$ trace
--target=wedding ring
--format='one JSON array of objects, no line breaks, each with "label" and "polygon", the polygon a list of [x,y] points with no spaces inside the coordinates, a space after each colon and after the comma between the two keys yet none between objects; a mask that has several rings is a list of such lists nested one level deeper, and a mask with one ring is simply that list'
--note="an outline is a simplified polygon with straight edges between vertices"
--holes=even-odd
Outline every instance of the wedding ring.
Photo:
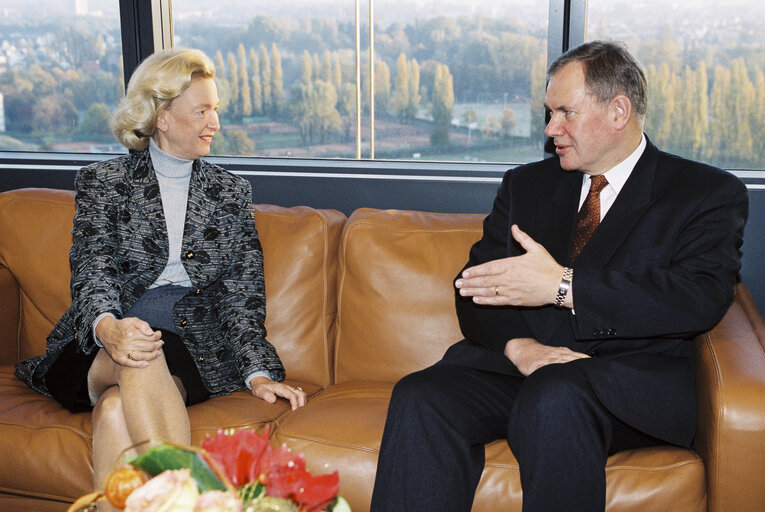
[{"label": "wedding ring", "polygon": [[303,391],[302,387],[297,387],[296,389],[300,391]]},{"label": "wedding ring", "polygon": [[496,286],[494,287],[495,295],[496,296],[500,295],[499,294],[499,288],[500,287]]},{"label": "wedding ring", "polygon": [[133,360],[135,360],[133,356],[133,351],[129,351],[127,355],[128,359]]}]

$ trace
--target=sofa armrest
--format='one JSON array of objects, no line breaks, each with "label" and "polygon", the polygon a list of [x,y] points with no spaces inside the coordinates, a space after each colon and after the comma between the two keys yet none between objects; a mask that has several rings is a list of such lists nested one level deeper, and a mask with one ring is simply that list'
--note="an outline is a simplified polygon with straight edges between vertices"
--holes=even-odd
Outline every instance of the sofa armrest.
[{"label": "sofa armrest", "polygon": [[13,276],[7,268],[0,266],[0,365],[14,364],[18,361],[19,355],[18,337],[19,323],[19,291],[17,282]]},{"label": "sofa armrest", "polygon": [[765,501],[765,444],[765,323],[746,287],[739,285],[732,305],[720,323],[709,332],[698,337],[695,344],[698,426],[695,447],[705,462],[708,484],[708,512],[720,512],[738,510],[758,510]]}]

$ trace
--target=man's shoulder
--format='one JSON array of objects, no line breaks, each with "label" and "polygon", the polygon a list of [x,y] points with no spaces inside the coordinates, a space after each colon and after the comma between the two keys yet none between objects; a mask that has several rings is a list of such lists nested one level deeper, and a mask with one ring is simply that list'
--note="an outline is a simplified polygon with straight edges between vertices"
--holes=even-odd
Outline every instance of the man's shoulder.
[{"label": "man's shoulder", "polygon": [[505,174],[505,181],[514,185],[512,186],[524,186],[543,187],[549,184],[553,184],[557,183],[565,176],[579,174],[578,172],[573,172],[562,170],[558,157],[552,157],[541,160],[524,164],[508,170]]},{"label": "man's shoulder", "polygon": [[697,191],[705,190],[710,191],[727,189],[745,193],[746,188],[743,182],[736,176],[730,172],[715,166],[658,150],[657,157],[657,175],[660,179],[664,178],[668,186],[676,190]]}]

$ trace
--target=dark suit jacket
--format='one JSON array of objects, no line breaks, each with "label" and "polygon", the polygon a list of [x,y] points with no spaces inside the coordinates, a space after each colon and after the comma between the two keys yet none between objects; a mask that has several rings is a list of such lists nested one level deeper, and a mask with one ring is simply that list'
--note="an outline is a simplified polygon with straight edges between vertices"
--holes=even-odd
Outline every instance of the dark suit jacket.
[{"label": "dark suit jacket", "polygon": [[[695,427],[695,394],[690,340],[697,334],[710,329],[721,319],[731,302],[740,263],[740,250],[749,201],[744,183],[725,171],[660,152],[650,142],[610,210],[576,260],[573,281],[574,312],[564,308],[481,307],[456,294],[457,314],[466,339],[450,348],[442,361],[516,375],[521,375],[503,354],[505,343],[512,338],[531,337],[546,345],[565,346],[594,357],[576,362],[586,373],[601,401],[619,418],[653,436],[680,445],[690,445]],[[562,170],[556,157],[507,171],[490,214],[485,220],[483,238],[472,247],[467,266],[524,253],[509,233],[514,223],[543,245],[560,264],[567,266],[581,190],[582,173]]]},{"label": "dark suit jacket", "polygon": [[[244,377],[256,371],[267,370],[278,380],[284,379],[284,370],[274,348],[265,338],[265,293],[261,247],[253,220],[250,184],[214,165],[197,159],[193,165],[182,244],[182,261],[194,289],[176,304],[173,314],[176,327],[196,363],[205,385],[213,396],[244,389]],[[148,150],[84,167],[76,177],[76,211],[73,230],[73,244],[70,253],[72,304],[48,337],[46,354],[20,362],[16,368],[17,375],[37,391],[49,395],[43,376],[67,344],[74,342],[83,353],[98,349],[91,334],[93,321],[100,313],[109,312],[120,318],[160,275],[168,260],[169,243],[158,183]]]}]

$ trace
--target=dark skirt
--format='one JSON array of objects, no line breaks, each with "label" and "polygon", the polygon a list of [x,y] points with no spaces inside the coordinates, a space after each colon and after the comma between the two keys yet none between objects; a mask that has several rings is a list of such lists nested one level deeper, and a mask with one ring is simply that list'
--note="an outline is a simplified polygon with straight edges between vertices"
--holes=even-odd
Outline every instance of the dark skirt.
[{"label": "dark skirt", "polygon": [[[148,322],[153,329],[161,331],[164,344],[162,348],[170,373],[180,379],[187,393],[186,405],[193,405],[209,398],[209,392],[205,387],[197,367],[182,338],[175,331],[172,319],[172,307],[190,289],[171,285],[149,289],[130,310],[125,313],[124,317],[137,317]],[[74,413],[92,410],[87,383],[87,376],[98,349],[87,355],[78,350],[76,343],[72,342],[67,346],[45,375],[46,385],[52,396],[64,407]]]}]

